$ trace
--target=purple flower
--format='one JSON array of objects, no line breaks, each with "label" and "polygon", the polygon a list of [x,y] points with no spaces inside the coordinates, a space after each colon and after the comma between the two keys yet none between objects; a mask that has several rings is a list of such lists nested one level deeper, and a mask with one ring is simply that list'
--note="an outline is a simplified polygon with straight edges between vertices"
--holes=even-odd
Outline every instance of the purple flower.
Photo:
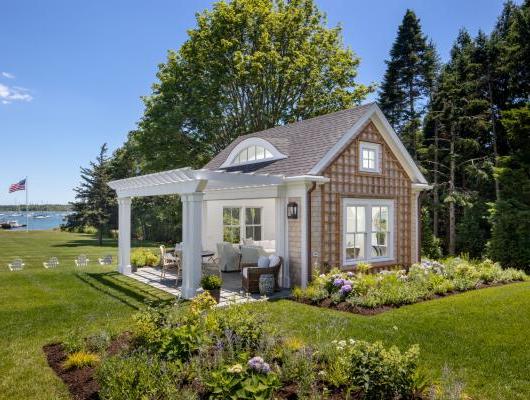
[{"label": "purple flower", "polygon": [[343,295],[350,293],[352,290],[352,286],[349,284],[345,284],[345,285],[341,287],[340,292]]},{"label": "purple flower", "polygon": [[343,285],[343,286],[347,286],[346,285],[352,286],[352,281],[348,280],[344,280]]},{"label": "purple flower", "polygon": [[348,277],[350,278],[354,276],[354,273],[350,271],[348,271],[347,274]]},{"label": "purple flower", "polygon": [[247,364],[249,368],[259,373],[268,374],[271,370],[270,365],[263,360],[264,359],[258,356],[257,356],[250,359]]},{"label": "purple flower", "polygon": [[341,287],[344,283],[344,279],[340,278],[338,278],[333,281],[333,285],[336,287]]}]

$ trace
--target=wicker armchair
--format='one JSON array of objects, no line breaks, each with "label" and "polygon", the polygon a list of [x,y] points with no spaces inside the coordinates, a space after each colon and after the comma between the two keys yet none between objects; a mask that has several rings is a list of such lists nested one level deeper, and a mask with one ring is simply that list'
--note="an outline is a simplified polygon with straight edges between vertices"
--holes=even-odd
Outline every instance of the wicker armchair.
[{"label": "wicker armchair", "polygon": [[259,293],[259,279],[262,274],[272,274],[274,277],[275,287],[275,291],[279,290],[278,278],[280,269],[283,263],[283,258],[279,256],[280,262],[276,266],[270,267],[264,267],[264,268],[255,266],[251,267],[247,266],[242,269],[242,285],[244,290],[250,293]]}]

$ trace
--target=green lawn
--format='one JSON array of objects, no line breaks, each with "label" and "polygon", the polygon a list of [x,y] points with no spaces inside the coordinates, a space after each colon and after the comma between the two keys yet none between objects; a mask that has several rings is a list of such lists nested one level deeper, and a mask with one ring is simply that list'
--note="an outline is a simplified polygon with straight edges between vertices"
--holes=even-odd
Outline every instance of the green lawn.
[{"label": "green lawn", "polygon": [[[113,331],[126,330],[131,314],[147,300],[168,299],[168,295],[113,272],[116,267],[98,267],[94,262],[83,272],[72,267],[75,256],[84,252],[92,261],[103,254],[116,254],[115,242],[109,240],[101,249],[90,236],[57,232],[0,232],[0,399],[68,399],[67,390],[47,366],[41,348],[44,344],[64,338],[74,329],[88,333],[103,328]],[[471,292],[405,307],[370,317],[356,315],[303,305],[286,300],[248,306],[257,307],[288,335],[294,335],[315,343],[349,337],[371,340],[382,340],[387,344],[396,344],[402,349],[414,343],[421,344],[421,368],[436,379],[445,364],[466,384],[466,391],[475,399],[530,399],[530,347],[527,342],[530,331],[530,281]],[[6,263],[16,256],[24,257],[26,268],[23,272],[9,272]],[[59,257],[62,265],[56,270],[44,270],[41,261],[53,255]]]},{"label": "green lawn", "polygon": [[[44,344],[62,339],[75,329],[81,332],[91,332],[104,328],[114,332],[125,329],[132,313],[147,300],[168,299],[167,294],[115,273],[116,265],[101,268],[97,263],[97,257],[107,254],[116,255],[116,246],[114,241],[107,241],[100,248],[91,236],[50,231],[32,232],[0,232],[0,399],[68,399],[68,393],[65,387],[47,366],[41,348]],[[87,254],[91,260],[89,267],[82,271],[73,267],[75,256],[82,253]],[[25,271],[8,272],[7,263],[17,256],[22,257],[26,264]],[[55,270],[45,270],[41,262],[51,256],[57,256],[62,264]]]},{"label": "green lawn", "polygon": [[374,316],[363,316],[309,306],[285,300],[262,305],[263,311],[285,334],[299,337],[308,342],[322,342],[336,339],[351,338],[382,341],[389,345],[395,344],[403,349],[417,342],[421,347],[421,366],[424,372],[438,380],[442,367],[446,364],[465,386],[465,391],[475,399],[530,399],[530,393],[530,281],[469,292],[404,307]]}]

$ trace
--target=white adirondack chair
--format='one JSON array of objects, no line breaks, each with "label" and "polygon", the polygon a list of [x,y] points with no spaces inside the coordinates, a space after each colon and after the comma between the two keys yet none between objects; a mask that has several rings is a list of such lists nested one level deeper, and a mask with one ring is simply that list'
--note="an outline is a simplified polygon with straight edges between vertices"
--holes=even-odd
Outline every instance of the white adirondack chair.
[{"label": "white adirondack chair", "polygon": [[107,255],[102,258],[98,258],[99,264],[102,265],[111,265],[112,263],[112,255]]},{"label": "white adirondack chair", "polygon": [[82,254],[75,259],[75,263],[77,267],[87,267],[88,265],[89,260],[86,255]]},{"label": "white adirondack chair", "polygon": [[13,260],[13,262],[8,264],[10,271],[19,271],[23,269],[25,265],[22,260],[23,259],[17,258]]},{"label": "white adirondack chair", "polygon": [[52,257],[47,261],[43,262],[43,266],[48,269],[51,268],[56,268],[59,264],[58,258],[56,257]]}]

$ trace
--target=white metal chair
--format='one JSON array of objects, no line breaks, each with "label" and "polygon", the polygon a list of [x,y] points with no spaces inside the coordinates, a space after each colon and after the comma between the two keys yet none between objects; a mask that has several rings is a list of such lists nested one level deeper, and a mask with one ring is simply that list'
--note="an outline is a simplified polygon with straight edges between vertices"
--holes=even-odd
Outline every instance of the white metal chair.
[{"label": "white metal chair", "polygon": [[43,262],[43,266],[48,269],[51,268],[56,268],[59,264],[58,258],[56,257],[49,257],[51,258],[47,261]]},{"label": "white metal chair", "polygon": [[98,258],[98,261],[100,265],[111,265],[113,260],[112,259],[112,255],[107,255],[102,258]]},{"label": "white metal chair", "polygon": [[19,271],[23,269],[25,265],[22,260],[23,259],[17,258],[12,261],[14,262],[9,263],[8,266],[11,272],[12,271]]},{"label": "white metal chair", "polygon": [[179,273],[180,259],[173,255],[167,252],[164,245],[160,245],[161,261],[161,278],[165,278],[166,271],[170,268],[172,267],[176,267],[177,271],[177,281],[178,279]]},{"label": "white metal chair", "polygon": [[87,267],[89,262],[89,260],[86,255],[82,254],[75,259],[75,263],[77,267]]}]

